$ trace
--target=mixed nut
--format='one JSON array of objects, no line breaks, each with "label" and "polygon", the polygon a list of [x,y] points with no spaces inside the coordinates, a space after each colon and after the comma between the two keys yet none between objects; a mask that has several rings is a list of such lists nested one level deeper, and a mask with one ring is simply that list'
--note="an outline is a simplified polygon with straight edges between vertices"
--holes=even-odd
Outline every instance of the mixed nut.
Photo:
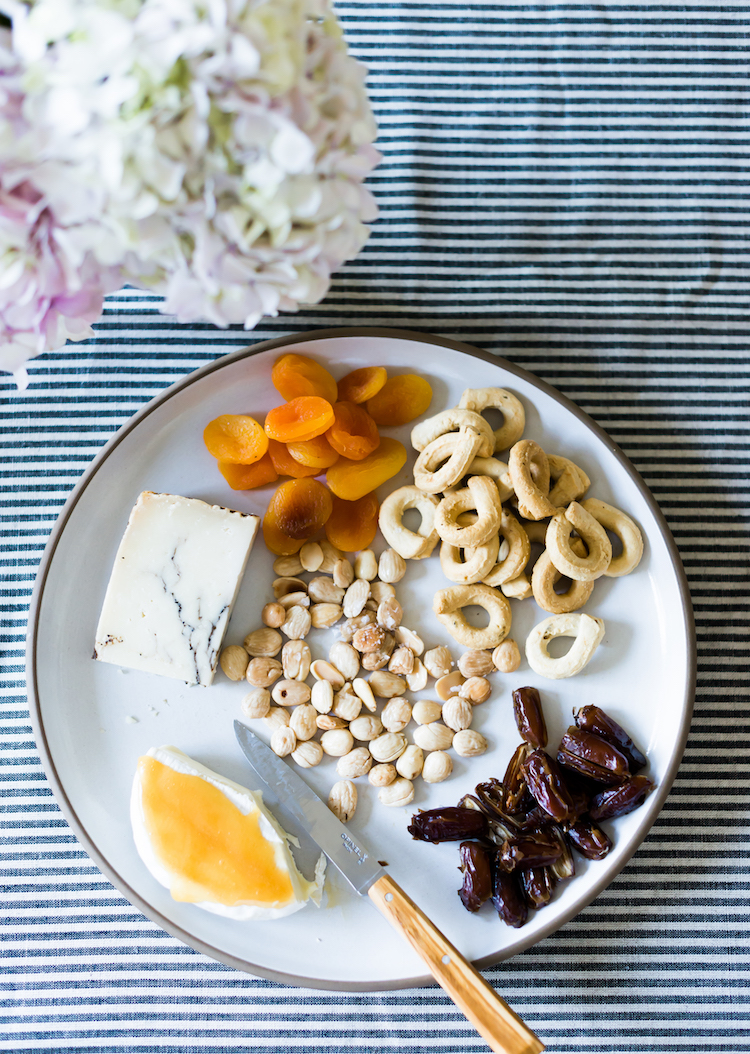
[{"label": "mixed nut", "polygon": [[550,901],[557,883],[576,874],[573,849],[589,860],[601,860],[610,850],[613,842],[597,824],[626,814],[639,807],[655,787],[652,781],[638,772],[648,761],[621,726],[596,705],[584,706],[575,713],[575,723],[564,735],[555,756],[547,753],[547,731],[538,690],[526,686],[513,692],[514,716],[522,741],[511,758],[503,780],[492,779],[476,786],[474,794],[464,795],[457,805],[415,813],[408,830],[416,840],[432,842],[459,841],[462,885],[457,894],[468,911],[475,912],[490,899],[502,920],[516,928],[527,922],[529,909],[540,909]]}]

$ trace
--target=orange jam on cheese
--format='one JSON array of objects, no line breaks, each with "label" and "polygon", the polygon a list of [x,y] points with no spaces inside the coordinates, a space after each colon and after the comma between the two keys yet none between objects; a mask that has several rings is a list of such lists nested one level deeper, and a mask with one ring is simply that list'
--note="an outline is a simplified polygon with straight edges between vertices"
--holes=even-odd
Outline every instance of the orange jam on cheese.
[{"label": "orange jam on cheese", "polygon": [[260,813],[256,809],[246,816],[217,788],[199,776],[181,773],[149,756],[143,756],[138,763],[144,821],[154,852],[171,874],[170,892],[175,900],[194,903],[208,901],[230,906],[245,902],[280,907],[295,899],[292,883],[287,870],[278,866],[275,846],[264,837],[260,827]]}]

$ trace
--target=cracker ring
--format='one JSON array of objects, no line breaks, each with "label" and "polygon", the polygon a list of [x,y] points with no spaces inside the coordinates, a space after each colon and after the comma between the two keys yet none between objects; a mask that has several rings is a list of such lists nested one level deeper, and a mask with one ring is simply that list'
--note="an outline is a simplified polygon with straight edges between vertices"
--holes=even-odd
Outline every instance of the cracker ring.
[{"label": "cracker ring", "polygon": [[[468,467],[465,475],[485,475],[493,479],[497,485],[501,502],[508,500],[514,496],[514,491],[509,477],[507,464],[493,457],[481,457],[477,456]],[[461,487],[460,480],[455,484],[444,489],[444,494]]]},{"label": "cracker ring", "polygon": [[[440,561],[442,570],[446,578],[455,583],[462,584],[474,584],[482,581],[487,573],[494,567],[497,561],[500,541],[496,533],[486,542],[471,549],[463,550],[444,541],[440,549]],[[457,517],[457,522],[461,527],[475,522],[477,516],[472,513],[463,513]]]},{"label": "cracker ring", "polygon": [[598,499],[590,498],[580,504],[589,513],[607,530],[611,531],[622,543],[622,551],[617,557],[613,557],[604,575],[610,577],[618,577],[629,573],[639,564],[643,551],[643,538],[640,530],[634,521],[620,510]]},{"label": "cracker ring", "polygon": [[[434,517],[438,502],[432,495],[424,493],[415,486],[404,486],[394,491],[383,500],[379,513],[379,525],[381,532],[390,546],[405,559],[419,559],[430,555],[438,541],[438,535],[434,528]],[[415,509],[420,513],[421,522],[417,532],[411,531],[402,522],[404,512],[408,509]]]},{"label": "cracker ring", "polygon": [[503,583],[500,587],[503,595],[511,599],[527,599],[532,596],[532,589],[530,581],[526,573],[522,572],[518,577],[507,583]]},{"label": "cracker ring", "polygon": [[[549,554],[546,549],[535,563],[531,578],[532,592],[537,605],[545,611],[555,614],[565,614],[581,608],[589,599],[594,587],[594,581],[585,582],[572,580],[568,589],[563,593],[557,593],[553,587],[563,577],[551,561]],[[571,548],[576,555],[586,556],[586,549],[580,538],[573,538]]]},{"label": "cracker ring", "polygon": [[590,484],[590,479],[582,469],[569,459],[559,455],[548,454],[551,482],[551,486],[548,497],[551,503],[559,507],[566,507],[571,501],[576,501],[584,495]]},{"label": "cracker ring", "polygon": [[[552,615],[535,626],[527,638],[525,649],[527,660],[534,672],[541,676],[551,679],[567,678],[576,674],[588,663],[604,635],[605,625],[602,619],[581,613]],[[559,658],[554,658],[548,654],[548,645],[551,640],[562,635],[576,638],[567,654]]]},{"label": "cracker ring", "polygon": [[[448,494],[439,502],[435,515],[434,527],[441,539],[459,548],[473,548],[487,542],[490,537],[498,532],[503,510],[496,484],[488,476],[474,476],[469,478],[466,488]],[[476,509],[477,517],[475,522],[468,526],[458,525],[459,514]]]},{"label": "cracker ring", "polygon": [[440,493],[454,485],[464,477],[484,441],[483,437],[471,427],[463,426],[458,432],[448,432],[429,443],[420,453],[414,465],[414,478],[416,486],[422,491],[432,494]]},{"label": "cracker ring", "polygon": [[[433,611],[455,639],[469,649],[483,650],[493,648],[503,641],[510,631],[512,616],[509,602],[501,593],[482,584],[455,586],[438,591],[435,595],[433,603]],[[489,616],[489,624],[483,628],[471,626],[460,609],[470,605],[482,606]]]},{"label": "cracker ring", "polygon": [[[612,558],[612,549],[610,540],[601,524],[577,502],[572,502],[567,509],[554,516],[550,522],[546,534],[546,545],[551,561],[560,573],[577,581],[592,581],[604,574],[608,568]],[[589,550],[585,557],[577,556],[571,545],[571,533],[575,529]]]},{"label": "cracker ring", "polygon": [[484,410],[490,408],[498,410],[503,416],[503,425],[494,431],[495,443],[495,451],[506,450],[522,437],[525,425],[525,411],[523,405],[517,397],[507,390],[497,387],[487,387],[479,389],[466,389],[459,402],[458,407],[468,409],[480,414]]},{"label": "cracker ring", "polygon": [[518,512],[526,519],[537,520],[556,515],[560,511],[559,507],[553,505],[547,496],[549,492],[549,460],[540,446],[531,440],[521,440],[512,447],[509,454],[509,475],[518,500]]},{"label": "cracker ring", "polygon": [[522,573],[528,562],[531,554],[531,550],[529,538],[525,530],[512,514],[503,508],[500,524],[498,528],[499,534],[507,541],[509,550],[504,559],[497,563],[483,579],[484,583],[492,587],[496,587],[512,581]]},{"label": "cracker ring", "polygon": [[494,434],[488,422],[480,415],[466,409],[456,407],[441,412],[415,426],[411,433],[411,441],[413,448],[420,452],[434,440],[448,432],[457,431],[464,427],[471,428],[482,436],[484,441],[479,450],[480,456],[489,457],[494,453]]}]

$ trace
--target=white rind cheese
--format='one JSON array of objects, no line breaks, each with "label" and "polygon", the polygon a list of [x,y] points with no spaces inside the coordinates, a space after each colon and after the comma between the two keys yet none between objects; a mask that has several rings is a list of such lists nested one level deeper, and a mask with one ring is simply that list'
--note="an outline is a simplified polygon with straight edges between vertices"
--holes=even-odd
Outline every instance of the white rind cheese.
[{"label": "white rind cheese", "polygon": [[221,645],[259,524],[258,517],[207,504],[201,500],[144,491],[132,511],[114,562],[96,633],[95,658],[108,663],[183,680],[189,684],[211,685],[216,668]]}]

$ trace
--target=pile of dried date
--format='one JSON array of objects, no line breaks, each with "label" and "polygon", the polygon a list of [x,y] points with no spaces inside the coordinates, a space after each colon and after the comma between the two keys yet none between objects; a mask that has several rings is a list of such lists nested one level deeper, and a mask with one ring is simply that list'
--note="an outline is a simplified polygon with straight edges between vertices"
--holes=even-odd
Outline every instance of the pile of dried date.
[{"label": "pile of dried date", "polygon": [[538,690],[525,686],[513,691],[514,715],[523,741],[513,754],[503,780],[492,779],[480,784],[457,805],[415,813],[408,829],[415,839],[430,842],[460,841],[460,867],[464,882],[458,894],[466,909],[474,913],[490,898],[502,920],[515,928],[525,924],[530,908],[540,909],[550,901],[556,883],[576,874],[572,848],[591,861],[602,859],[612,847],[611,839],[596,824],[628,813],[640,806],[655,786],[646,776],[636,774],[648,761],[621,726],[596,705],[583,706],[575,715],[575,724],[564,734],[555,758],[546,752],[547,732]]}]

